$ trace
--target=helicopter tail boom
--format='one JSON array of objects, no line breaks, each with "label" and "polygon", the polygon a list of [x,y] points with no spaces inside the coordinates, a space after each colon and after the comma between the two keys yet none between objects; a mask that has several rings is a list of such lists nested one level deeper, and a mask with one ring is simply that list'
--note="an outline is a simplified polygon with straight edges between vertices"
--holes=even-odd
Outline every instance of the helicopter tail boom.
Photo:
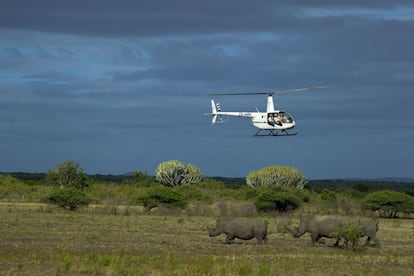
[{"label": "helicopter tail boom", "polygon": [[224,123],[228,120],[225,120],[221,117],[226,116],[241,117],[252,118],[254,117],[253,113],[249,112],[223,112],[221,111],[221,107],[219,103],[215,103],[213,99],[211,100],[211,104],[212,112],[210,113],[205,113],[205,115],[212,115],[212,124],[215,124],[217,121],[217,117],[219,117],[219,123]]}]

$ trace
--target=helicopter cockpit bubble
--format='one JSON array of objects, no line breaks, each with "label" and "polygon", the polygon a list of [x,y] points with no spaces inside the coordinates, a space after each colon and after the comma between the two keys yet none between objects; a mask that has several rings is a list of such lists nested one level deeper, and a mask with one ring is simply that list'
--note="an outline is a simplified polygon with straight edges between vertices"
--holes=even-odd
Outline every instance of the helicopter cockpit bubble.
[{"label": "helicopter cockpit bubble", "polygon": [[290,113],[289,113],[285,111],[283,112],[283,116],[288,123],[292,123],[294,120],[293,114],[292,116]]}]

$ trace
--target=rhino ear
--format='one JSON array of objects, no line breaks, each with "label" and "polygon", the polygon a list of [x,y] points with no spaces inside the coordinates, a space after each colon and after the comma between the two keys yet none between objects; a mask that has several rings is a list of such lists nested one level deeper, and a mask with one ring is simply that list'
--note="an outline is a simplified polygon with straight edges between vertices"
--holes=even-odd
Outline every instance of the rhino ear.
[{"label": "rhino ear", "polygon": [[220,221],[220,217],[216,217],[215,221],[216,219],[216,223],[219,223]]}]

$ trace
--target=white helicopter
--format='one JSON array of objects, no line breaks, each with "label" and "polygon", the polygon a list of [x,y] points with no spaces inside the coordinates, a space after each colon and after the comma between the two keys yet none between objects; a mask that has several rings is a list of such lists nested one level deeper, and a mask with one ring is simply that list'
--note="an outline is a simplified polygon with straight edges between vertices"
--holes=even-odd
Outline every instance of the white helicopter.
[{"label": "white helicopter", "polygon": [[[306,88],[282,90],[272,92],[244,93],[213,93],[208,95],[223,95],[229,96],[238,95],[267,95],[267,105],[266,112],[260,112],[256,107],[256,112],[225,112],[221,111],[221,106],[212,99],[211,102],[212,113],[205,113],[205,115],[212,115],[212,124],[217,123],[217,117],[220,117],[218,122],[222,123],[227,122],[220,116],[227,116],[251,118],[253,124],[258,130],[254,136],[290,136],[298,134],[296,133],[289,133],[286,131],[295,127],[296,123],[293,115],[283,110],[275,110],[273,100],[273,95],[277,94],[310,90],[317,89],[327,88],[331,86],[315,86]],[[261,130],[268,131],[268,134],[260,134]]]}]

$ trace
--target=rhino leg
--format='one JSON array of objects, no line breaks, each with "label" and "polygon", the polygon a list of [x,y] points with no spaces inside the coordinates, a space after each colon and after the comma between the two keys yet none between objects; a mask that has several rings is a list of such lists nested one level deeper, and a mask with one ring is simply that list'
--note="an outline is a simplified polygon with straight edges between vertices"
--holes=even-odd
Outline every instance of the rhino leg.
[{"label": "rhino leg", "polygon": [[311,244],[314,246],[316,242],[320,239],[320,237],[319,233],[313,233],[315,232],[311,233]]},{"label": "rhino leg", "polygon": [[344,241],[344,245],[347,246],[348,244],[348,240],[346,238]]},{"label": "rhino leg", "polygon": [[368,236],[368,237],[365,243],[365,246],[368,246],[370,243],[371,239],[373,239],[375,243],[375,246],[379,248],[381,247],[380,244],[379,240],[374,236],[372,237]]},{"label": "rhino leg", "polygon": [[233,244],[235,242],[235,238],[234,235],[228,234],[227,233],[225,242],[228,244]]},{"label": "rhino leg", "polygon": [[258,245],[259,244],[266,244],[267,242],[267,236],[262,237],[260,236],[261,237],[256,237]]},{"label": "rhino leg", "polygon": [[365,243],[365,246],[368,246],[370,243],[371,238],[368,236]]}]

